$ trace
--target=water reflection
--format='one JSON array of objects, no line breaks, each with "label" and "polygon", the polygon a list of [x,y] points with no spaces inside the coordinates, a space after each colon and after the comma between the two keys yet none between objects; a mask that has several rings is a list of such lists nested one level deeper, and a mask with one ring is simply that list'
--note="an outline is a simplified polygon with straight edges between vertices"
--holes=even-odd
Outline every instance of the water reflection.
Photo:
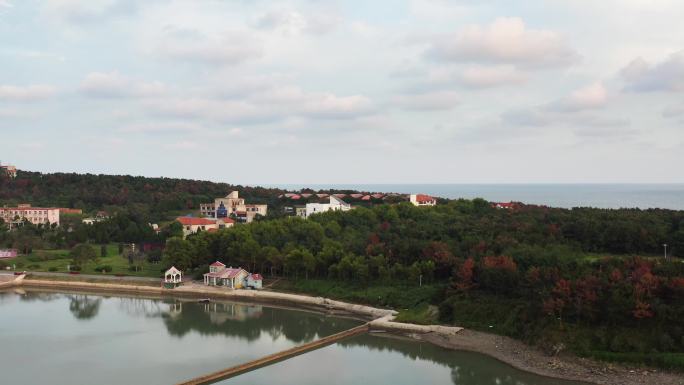
[{"label": "water reflection", "polygon": [[84,295],[69,295],[69,309],[76,319],[81,320],[88,320],[97,316],[102,300],[101,298]]},{"label": "water reflection", "polygon": [[[27,384],[44,383],[58,376],[57,384],[83,383],[82,379],[98,374],[98,384],[142,383],[151,384],[171,383],[241,363],[356,326],[359,322],[301,311],[227,302],[200,303],[190,300],[119,297],[73,293],[67,294],[28,291],[21,293],[5,292],[0,294],[3,315],[11,315],[0,331],[0,343],[19,347],[14,353],[0,351],[0,371],[11,378],[13,384]],[[547,379],[517,370],[484,355],[450,350],[433,345],[384,335],[362,335],[339,343],[224,382],[228,384],[248,384],[263,383],[263,378],[269,378],[269,385],[308,384],[347,385],[365,383],[380,384],[528,385],[571,384],[578,383]],[[43,370],[29,375],[19,368],[19,363],[29,359],[39,361]],[[46,341],[61,348],[59,357],[47,353],[39,346]],[[36,317],[45,309],[50,309],[47,317]],[[80,369],[72,371],[65,369],[70,365]],[[88,359],[89,365],[75,364]],[[60,325],[56,328],[45,328],[44,325]]]},{"label": "water reflection", "polygon": [[580,382],[573,381],[553,380],[515,369],[499,361],[484,355],[476,353],[450,350],[432,344],[414,341],[389,335],[365,335],[338,343],[340,347],[350,350],[361,347],[367,350],[385,353],[399,353],[404,357],[414,361],[418,360],[425,361],[449,368],[452,382],[457,385],[525,385],[558,384],[562,385],[581,384]]}]

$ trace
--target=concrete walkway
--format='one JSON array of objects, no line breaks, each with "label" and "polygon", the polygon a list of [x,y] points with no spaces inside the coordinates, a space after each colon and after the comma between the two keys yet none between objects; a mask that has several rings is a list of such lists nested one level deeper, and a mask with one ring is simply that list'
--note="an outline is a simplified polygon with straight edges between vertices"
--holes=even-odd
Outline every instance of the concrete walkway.
[{"label": "concrete walkway", "polygon": [[[55,272],[43,272],[25,271],[29,274],[40,277],[78,277],[88,279],[116,280],[126,281],[161,282],[161,278],[140,277],[136,276],[120,276],[100,274],[74,274]],[[0,272],[0,274],[7,274],[12,275],[14,272]]]},{"label": "concrete walkway", "polygon": [[177,385],[203,385],[210,384],[228,379],[254,370],[280,362],[288,359],[335,343],[354,336],[368,332],[369,328],[368,323],[360,326],[316,340],[307,344],[302,345],[273,354],[242,364],[235,366],[190,380],[183,382]]}]

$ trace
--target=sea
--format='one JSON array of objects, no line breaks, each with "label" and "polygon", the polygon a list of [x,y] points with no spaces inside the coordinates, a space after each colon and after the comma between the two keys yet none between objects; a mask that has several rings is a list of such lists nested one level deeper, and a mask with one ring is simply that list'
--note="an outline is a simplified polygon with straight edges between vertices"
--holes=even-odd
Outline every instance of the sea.
[{"label": "sea", "polygon": [[684,210],[684,183],[680,184],[329,184],[313,184],[307,185],[295,184],[272,186],[297,191],[302,188],[310,188],[316,190],[336,189],[341,190],[356,190],[365,192],[398,193],[406,194],[421,193],[444,198],[454,199],[463,198],[470,199],[479,197],[494,202],[518,202],[564,208],[583,207],[608,208],[638,208],[642,209],[657,208],[677,210]]}]

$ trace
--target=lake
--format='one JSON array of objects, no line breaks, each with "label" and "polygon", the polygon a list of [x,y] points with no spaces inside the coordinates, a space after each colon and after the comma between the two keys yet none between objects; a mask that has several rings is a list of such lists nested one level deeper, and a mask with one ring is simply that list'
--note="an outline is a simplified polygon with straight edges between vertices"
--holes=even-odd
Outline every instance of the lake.
[{"label": "lake", "polygon": [[[356,326],[358,321],[308,312],[274,307],[226,302],[201,303],[170,298],[156,299],[76,293],[61,293],[23,290],[0,292],[0,377],[3,383],[17,385],[49,384],[53,385],[172,384],[241,363]],[[450,350],[428,344],[386,335],[366,334],[224,381],[220,384],[314,385],[391,384],[481,385],[510,384],[522,385],[579,384],[575,382],[553,380],[520,371],[484,355]]]},{"label": "lake", "polygon": [[512,201],[566,208],[579,207],[616,208],[663,208],[677,210],[684,210],[684,184],[356,184],[306,185],[293,184],[273,186],[291,190],[298,190],[302,188],[311,188],[317,190],[338,189],[343,190],[348,189],[368,192],[424,193],[439,197],[454,199],[463,198],[483,198],[489,201],[502,202]]}]

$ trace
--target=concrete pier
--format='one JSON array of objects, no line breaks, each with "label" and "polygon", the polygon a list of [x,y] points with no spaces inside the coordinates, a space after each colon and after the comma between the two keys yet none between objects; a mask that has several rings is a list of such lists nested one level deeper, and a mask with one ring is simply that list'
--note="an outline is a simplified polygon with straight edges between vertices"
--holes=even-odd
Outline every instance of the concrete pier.
[{"label": "concrete pier", "polygon": [[302,345],[264,357],[242,364],[183,382],[177,385],[199,385],[210,384],[230,378],[253,370],[279,362],[307,352],[321,348],[332,344],[344,339],[365,333],[369,331],[369,325],[365,324],[354,328],[322,338],[307,344]]}]

